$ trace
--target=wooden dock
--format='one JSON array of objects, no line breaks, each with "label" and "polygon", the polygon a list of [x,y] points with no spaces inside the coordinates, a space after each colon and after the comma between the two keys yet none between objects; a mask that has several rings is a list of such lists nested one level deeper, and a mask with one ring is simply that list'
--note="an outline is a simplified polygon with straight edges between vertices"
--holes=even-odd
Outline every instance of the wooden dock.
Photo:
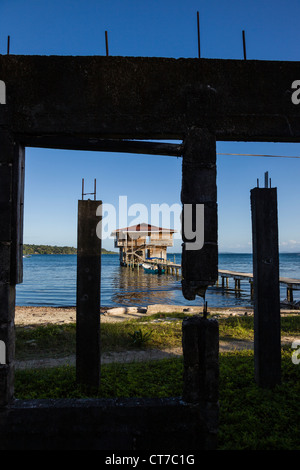
[{"label": "wooden dock", "polygon": [[[253,274],[220,269],[218,273],[221,278],[222,286],[224,288],[229,288],[229,279],[234,279],[234,289],[236,293],[241,292],[240,281],[248,281],[250,284],[250,290],[251,300],[253,297]],[[300,279],[295,279],[284,277],[280,277],[279,281],[281,285],[285,285],[287,290],[287,301],[293,303],[293,290],[300,290]],[[162,267],[164,267],[167,273],[178,276],[181,269],[181,264],[177,264],[169,260],[166,262],[159,262]],[[147,260],[146,263],[149,264],[157,264],[158,260]],[[219,280],[218,278],[216,285],[219,286]]]},{"label": "wooden dock", "polygon": [[[253,273],[248,273],[238,272],[226,270],[219,270],[218,272],[222,279],[222,286],[223,288],[226,280],[226,286],[228,289],[228,282],[229,278],[233,278],[235,283],[235,290],[238,291],[240,290],[240,280],[248,280],[250,284],[250,288],[251,298],[253,298]],[[279,277],[279,281],[281,285],[285,285],[287,289],[287,302],[293,302],[293,290],[300,290],[300,279],[295,279],[284,277]]]}]

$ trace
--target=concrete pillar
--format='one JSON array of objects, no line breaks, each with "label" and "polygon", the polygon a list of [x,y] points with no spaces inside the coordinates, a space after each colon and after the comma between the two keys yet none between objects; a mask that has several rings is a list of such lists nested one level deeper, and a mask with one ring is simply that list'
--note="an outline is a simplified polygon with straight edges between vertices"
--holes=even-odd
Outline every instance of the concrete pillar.
[{"label": "concrete pillar", "polygon": [[101,274],[101,239],[97,237],[96,229],[97,225],[100,220],[96,212],[98,208],[102,205],[101,201],[82,200],[78,202],[78,233],[77,256],[77,301],[76,324],[76,376],[77,382],[85,386],[89,389],[98,389],[100,382],[100,296]]},{"label": "concrete pillar", "polygon": [[13,401],[14,395],[14,373],[15,351],[15,329],[14,325],[15,305],[15,286],[12,286],[8,283],[4,283],[0,282],[0,341],[3,341],[5,348],[5,364],[0,364],[0,408],[8,405]]},{"label": "concrete pillar", "polygon": [[15,333],[14,319],[15,315],[15,285],[22,281],[22,258],[23,206],[24,174],[24,151],[14,140],[11,134],[4,130],[0,130],[0,218],[1,222],[0,227],[0,340],[5,346],[5,364],[0,364],[0,407],[6,406],[13,400],[14,390]]},{"label": "concrete pillar", "polygon": [[207,319],[200,315],[197,315],[184,319],[182,323],[182,340],[184,364],[184,382],[183,399],[187,402],[195,403],[205,401],[213,403],[218,401],[219,387],[219,331],[218,322],[214,319]]},{"label": "concrete pillar", "polygon": [[184,368],[184,380],[183,393],[182,397],[185,402],[201,407],[200,415],[204,412],[207,430],[206,438],[208,443],[208,447],[212,450],[217,448],[217,437],[219,422],[219,333],[218,321],[210,319],[197,315],[183,320],[182,327],[182,337]]},{"label": "concrete pillar", "polygon": [[[217,198],[216,175],[216,138],[206,130],[194,128],[189,130],[184,140],[181,201],[183,205],[182,218],[182,238],[183,242],[182,251],[182,289],[184,297],[188,300],[194,300],[197,295],[204,296],[208,286],[214,284],[218,277],[217,217]],[[192,207],[193,217],[192,232],[201,232],[201,222],[196,217],[198,205],[204,205],[204,229],[203,246],[198,248],[199,237],[193,240],[185,232],[185,222],[187,221],[188,207]]]},{"label": "concrete pillar", "polygon": [[278,240],[277,197],[277,188],[253,188],[251,192],[253,259],[254,314],[254,355],[255,381],[262,387],[271,388],[281,382],[281,346],[280,323],[279,265]]}]

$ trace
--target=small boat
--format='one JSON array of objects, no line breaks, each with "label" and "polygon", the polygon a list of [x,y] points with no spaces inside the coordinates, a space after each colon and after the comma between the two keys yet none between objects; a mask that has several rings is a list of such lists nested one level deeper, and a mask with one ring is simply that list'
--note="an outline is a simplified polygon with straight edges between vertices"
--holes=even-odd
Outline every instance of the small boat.
[{"label": "small boat", "polygon": [[145,273],[156,274],[163,274],[165,271],[164,267],[163,267],[159,264],[154,265],[145,263],[142,264]]}]

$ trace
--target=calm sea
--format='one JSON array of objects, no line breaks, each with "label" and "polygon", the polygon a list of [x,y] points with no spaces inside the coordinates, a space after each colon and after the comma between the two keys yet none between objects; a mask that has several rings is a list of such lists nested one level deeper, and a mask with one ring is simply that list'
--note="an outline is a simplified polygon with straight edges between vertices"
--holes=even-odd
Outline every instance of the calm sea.
[{"label": "calm sea", "polygon": [[[124,306],[144,306],[156,304],[203,306],[203,299],[199,297],[194,301],[189,302],[182,296],[180,277],[165,274],[161,275],[145,274],[142,268],[133,271],[124,267],[120,267],[118,255],[102,255],[102,264],[101,305],[109,307]],[[29,258],[24,258],[24,283],[17,286],[17,305],[28,306],[76,306],[76,255],[34,255]],[[234,280],[229,280],[229,291],[224,291],[221,286],[208,287],[206,298],[209,307],[221,307],[252,306],[248,281],[241,281],[242,294],[237,298],[234,292]],[[252,272],[252,254],[219,254],[219,269],[225,269],[247,273]],[[300,254],[280,254],[280,276],[300,279]],[[181,263],[181,254],[169,255],[169,259],[177,263]],[[286,287],[281,287],[280,297],[283,301],[286,297]],[[294,291],[294,300],[300,301],[300,291]]]}]

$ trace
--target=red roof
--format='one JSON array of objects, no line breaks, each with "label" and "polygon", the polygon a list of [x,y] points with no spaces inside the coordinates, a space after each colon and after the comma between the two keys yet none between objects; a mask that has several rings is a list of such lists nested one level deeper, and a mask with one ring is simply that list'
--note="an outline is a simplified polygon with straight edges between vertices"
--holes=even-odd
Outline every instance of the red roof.
[{"label": "red roof", "polygon": [[154,226],[149,224],[141,223],[143,224],[139,224],[124,228],[115,230],[115,231],[111,233],[114,234],[120,232],[145,232],[149,233],[158,232],[162,232],[175,233],[176,231],[172,229],[170,229]]}]

